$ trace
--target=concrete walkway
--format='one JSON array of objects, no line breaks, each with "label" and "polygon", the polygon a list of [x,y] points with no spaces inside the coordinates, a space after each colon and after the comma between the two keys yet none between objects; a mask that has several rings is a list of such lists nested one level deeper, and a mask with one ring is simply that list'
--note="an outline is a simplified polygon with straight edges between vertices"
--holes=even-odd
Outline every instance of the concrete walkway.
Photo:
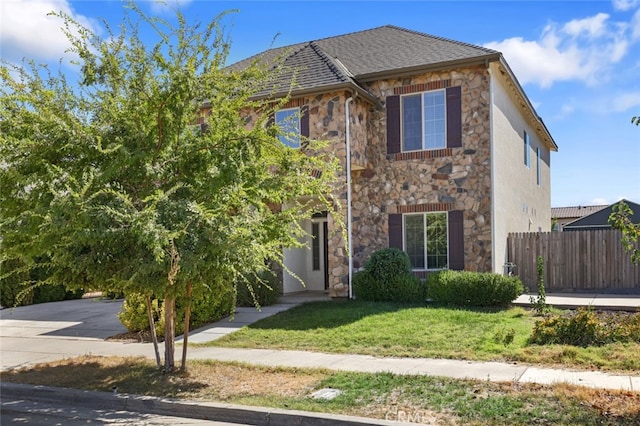
[{"label": "concrete walkway", "polygon": [[[318,353],[314,352],[200,347],[189,349],[189,359],[211,359],[223,361],[237,361],[260,365],[305,368],[325,368],[334,370],[368,372],[387,372],[410,375],[428,375],[485,380],[548,384],[564,382],[587,387],[640,391],[640,376],[617,375],[594,371],[574,371],[498,362],[478,362],[438,359],[388,358],[359,355]],[[61,309],[60,302],[16,309],[12,311],[0,311],[1,352],[2,370],[9,369],[40,362],[89,354],[96,355],[138,355],[152,358],[154,354],[152,344],[106,342],[100,337],[90,337],[87,324],[94,324],[95,319],[90,313],[101,309],[111,313],[118,302],[104,301],[69,301],[77,304],[65,305],[77,308],[67,314],[72,316],[59,323],[43,320]],[[241,327],[304,302],[314,300],[327,300],[326,295],[311,295],[283,297],[279,304],[263,308],[260,313],[251,308],[240,308],[232,321],[224,319],[201,329],[195,330],[190,334],[189,342],[204,342],[214,340]],[[574,307],[591,305],[596,308],[613,306],[618,309],[637,310],[640,306],[640,296],[550,295],[546,296],[548,303]],[[100,333],[106,332],[104,324],[116,325],[107,319],[99,329]],[[523,296],[519,303],[528,304],[528,296]],[[73,317],[73,312],[83,313]],[[23,312],[31,312],[31,316]]]}]

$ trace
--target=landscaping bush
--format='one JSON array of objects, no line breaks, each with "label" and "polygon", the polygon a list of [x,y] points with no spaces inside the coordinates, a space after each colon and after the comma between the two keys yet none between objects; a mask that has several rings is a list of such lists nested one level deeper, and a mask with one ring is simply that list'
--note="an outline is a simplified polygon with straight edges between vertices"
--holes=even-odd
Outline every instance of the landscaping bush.
[{"label": "landscaping bush", "polygon": [[504,306],[509,304],[519,296],[524,290],[522,283],[517,277],[510,277],[492,273],[486,273],[447,270],[430,274],[427,281],[428,295],[435,302],[465,306]]},{"label": "landscaping bush", "polygon": [[409,257],[406,252],[395,248],[385,248],[373,252],[364,264],[364,270],[374,277],[383,281],[391,280],[399,276],[408,275],[412,274],[412,271]]},{"label": "landscaping bush", "polygon": [[585,347],[590,346],[600,346],[615,342],[633,342],[640,343],[640,313],[633,315],[621,313],[603,313],[599,315],[590,308],[580,308],[572,314],[563,316],[555,316],[536,322],[529,340],[530,344],[544,345],[549,344],[562,344]]},{"label": "landscaping bush", "polygon": [[263,272],[249,277],[248,280],[242,280],[237,283],[237,293],[236,300],[237,306],[244,306],[248,307],[259,306],[268,306],[277,302],[279,294],[275,275],[270,271]]},{"label": "landscaping bush", "polygon": [[[211,291],[198,296],[194,296],[191,305],[190,330],[219,319],[231,312],[233,305],[233,293],[228,291],[221,294]],[[130,333],[149,330],[148,316],[144,296],[139,294],[127,294],[118,318]],[[154,317],[156,333],[159,337],[164,336],[164,311],[161,300],[152,297],[152,310]],[[179,298],[176,302],[176,335],[182,334],[184,330],[184,318],[186,303],[185,298]]]},{"label": "landscaping bush", "polygon": [[423,282],[412,274],[409,257],[405,252],[392,248],[375,251],[364,264],[364,270],[353,274],[353,286],[356,297],[361,300],[380,302],[392,302],[407,303],[424,302],[426,298],[426,288]]},{"label": "landscaping bush", "polygon": [[[24,284],[35,279],[36,271],[21,271],[23,264],[17,261],[3,262],[1,266],[3,277],[0,281],[0,306],[8,307],[20,306],[81,298],[84,293],[83,290],[69,290],[63,285],[40,285],[29,290],[19,297],[21,292],[28,288],[29,284]],[[12,274],[8,273],[12,271],[20,271]]]}]

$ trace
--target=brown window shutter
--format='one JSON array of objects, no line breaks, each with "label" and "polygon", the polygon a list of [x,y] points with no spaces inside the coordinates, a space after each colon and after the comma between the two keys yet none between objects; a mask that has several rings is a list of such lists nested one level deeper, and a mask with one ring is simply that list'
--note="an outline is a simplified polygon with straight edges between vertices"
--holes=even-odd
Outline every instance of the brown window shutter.
[{"label": "brown window shutter", "polygon": [[300,117],[300,133],[302,137],[306,137],[308,138],[310,134],[309,119],[309,109],[306,105],[301,108]]},{"label": "brown window shutter", "polygon": [[400,124],[401,120],[400,113],[400,97],[396,95],[394,96],[390,96],[386,98],[386,105],[387,115],[386,119],[387,131],[387,153],[392,154],[401,152],[401,145]]},{"label": "brown window shutter", "polygon": [[462,131],[461,108],[461,86],[455,86],[446,89],[446,101],[447,141],[447,147],[449,148],[462,147]]},{"label": "brown window shutter", "polygon": [[271,127],[275,124],[275,114],[276,113],[272,112],[270,113],[269,113],[267,121],[266,126],[267,129]]},{"label": "brown window shutter", "polygon": [[463,211],[458,210],[448,212],[448,229],[449,237],[448,241],[449,245],[449,269],[456,270],[464,270],[464,234]]},{"label": "brown window shutter", "polygon": [[403,250],[402,220],[402,214],[389,214],[389,248],[397,248]]}]

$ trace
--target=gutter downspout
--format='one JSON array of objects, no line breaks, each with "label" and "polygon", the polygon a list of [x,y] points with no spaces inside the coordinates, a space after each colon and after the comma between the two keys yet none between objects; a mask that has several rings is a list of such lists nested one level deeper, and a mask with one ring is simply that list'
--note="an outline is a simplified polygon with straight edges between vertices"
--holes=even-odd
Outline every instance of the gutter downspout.
[{"label": "gutter downspout", "polygon": [[349,97],[345,102],[345,116],[346,162],[346,166],[347,202],[347,220],[348,266],[348,295],[349,299],[353,298],[352,280],[353,272],[352,241],[352,199],[351,176],[351,164],[350,133],[350,104],[353,100],[353,97]]},{"label": "gutter downspout", "polygon": [[490,64],[487,64],[487,69],[489,76],[490,108],[490,123],[489,127],[490,137],[490,182],[491,188],[490,192],[491,202],[491,241],[492,263],[492,272],[499,273],[498,264],[498,260],[496,256],[496,250],[497,246],[496,239],[496,228],[497,222],[496,217],[497,213],[496,202],[496,179],[495,172],[496,162],[495,158],[496,152],[495,127],[494,117],[495,91],[494,87],[495,83],[494,79],[496,78],[491,69]]}]

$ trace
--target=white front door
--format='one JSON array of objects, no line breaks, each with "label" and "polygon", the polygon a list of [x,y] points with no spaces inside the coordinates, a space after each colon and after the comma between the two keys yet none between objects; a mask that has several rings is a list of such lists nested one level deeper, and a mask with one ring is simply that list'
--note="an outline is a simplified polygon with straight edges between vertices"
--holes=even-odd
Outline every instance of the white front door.
[{"label": "white front door", "polygon": [[[318,215],[310,219],[303,221],[301,224],[308,234],[303,240],[305,247],[284,250],[284,262],[286,267],[291,273],[285,271],[283,275],[283,294],[305,291],[325,291],[328,287],[328,234],[327,230],[328,228],[326,215]],[[304,286],[300,281],[304,281]]]},{"label": "white front door", "polygon": [[310,246],[311,244],[311,252],[308,261],[308,281],[307,285],[309,290],[318,291],[323,291],[328,289],[328,267],[327,269],[328,258],[327,217],[313,218],[310,224],[311,229],[309,233],[311,237]]}]

